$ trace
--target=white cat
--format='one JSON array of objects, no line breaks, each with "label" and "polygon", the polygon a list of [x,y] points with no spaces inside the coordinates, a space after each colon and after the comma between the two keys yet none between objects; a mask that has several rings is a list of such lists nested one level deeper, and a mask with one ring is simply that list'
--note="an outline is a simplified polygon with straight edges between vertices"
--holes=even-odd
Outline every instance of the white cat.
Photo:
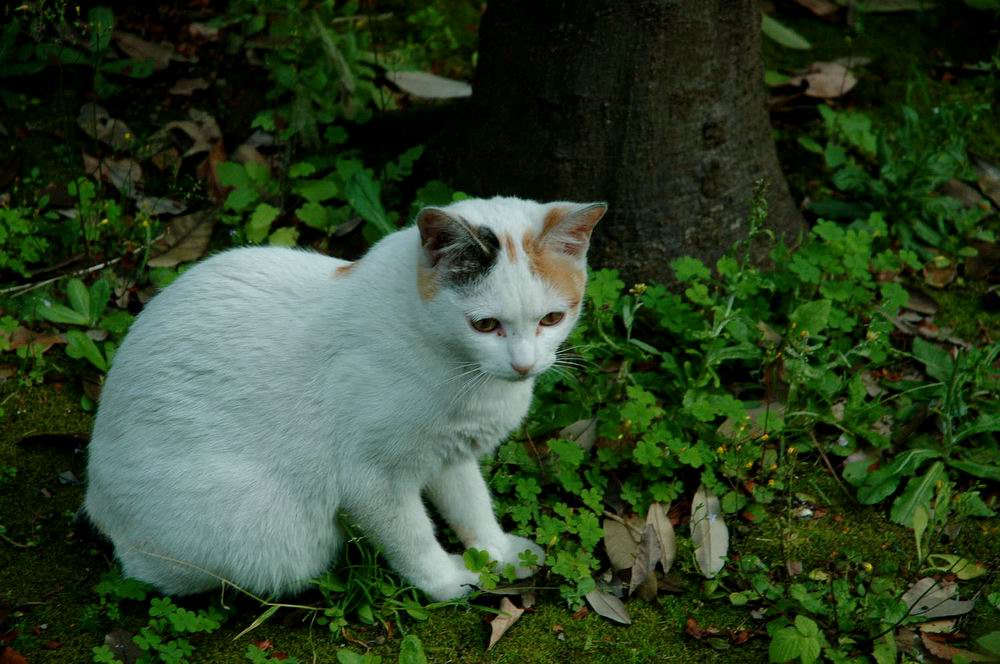
[{"label": "white cat", "polygon": [[421,210],[415,225],[386,237],[354,264],[298,249],[246,248],[224,252],[192,268],[149,303],[120,347],[104,387],[90,447],[85,511],[113,543],[126,575],[150,582],[166,593],[186,594],[220,586],[219,576],[257,594],[278,595],[298,591],[332,564],[342,539],[335,518],[340,509],[381,545],[392,567],[435,600],[468,594],[478,577],[439,545],[420,494],[430,499],[466,547],[485,549],[499,562],[516,564],[525,549],[543,559],[543,551],[529,540],[502,532],[476,459],[493,451],[519,424],[530,406],[534,378],[554,364],[555,354],[579,316],[586,279],[585,259],[591,231],[607,209],[604,204],[540,203],[512,198],[493,198]]}]

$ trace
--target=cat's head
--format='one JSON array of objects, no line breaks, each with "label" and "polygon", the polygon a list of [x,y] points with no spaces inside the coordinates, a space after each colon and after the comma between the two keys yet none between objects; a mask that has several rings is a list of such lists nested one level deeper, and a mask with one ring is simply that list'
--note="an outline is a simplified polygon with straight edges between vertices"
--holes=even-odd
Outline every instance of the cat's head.
[{"label": "cat's head", "polygon": [[528,379],[542,373],[556,362],[556,352],[580,316],[587,276],[586,258],[591,232],[608,208],[604,203],[584,204],[561,202],[543,204],[514,198],[496,198],[488,200],[470,199],[442,208],[425,208],[416,217],[422,246],[417,278],[418,291],[441,338],[456,355],[456,362],[466,363],[491,376],[512,380]]}]

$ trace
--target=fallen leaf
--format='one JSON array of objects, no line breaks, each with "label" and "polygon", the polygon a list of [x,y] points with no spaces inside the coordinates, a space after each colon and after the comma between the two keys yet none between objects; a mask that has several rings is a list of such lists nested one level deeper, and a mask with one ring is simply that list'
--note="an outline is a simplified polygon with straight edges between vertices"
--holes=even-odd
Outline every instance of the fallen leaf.
[{"label": "fallen leaf", "polygon": [[900,599],[909,607],[909,614],[929,618],[937,618],[951,616],[962,615],[971,611],[974,605],[974,600],[964,601],[954,599],[957,595],[957,586],[954,582],[938,581],[929,577],[924,577],[913,583]]},{"label": "fallen leaf", "polygon": [[172,267],[180,263],[196,260],[204,254],[208,246],[217,216],[215,209],[210,208],[172,219],[167,225],[163,237],[155,243],[148,263],[149,267]]},{"label": "fallen leaf", "polygon": [[801,561],[794,560],[796,561],[786,561],[786,570],[789,577],[794,577],[800,575],[803,571],[803,565]]},{"label": "fallen leaf", "polygon": [[807,86],[803,94],[812,97],[826,99],[838,98],[846,94],[857,85],[858,80],[848,68],[841,64],[834,62],[815,62],[803,74],[789,78],[789,85],[801,86],[804,82]]},{"label": "fallen leaf", "polygon": [[138,209],[143,212],[151,216],[168,215],[176,215],[182,213],[187,209],[187,205],[182,202],[172,198],[166,197],[139,196],[135,200]]},{"label": "fallen leaf", "polygon": [[525,610],[516,606],[506,597],[502,597],[499,608],[502,613],[495,616],[491,622],[491,636],[487,647],[487,651],[491,649],[514,623],[519,619]]},{"label": "fallen leaf", "polygon": [[939,308],[936,301],[922,292],[914,289],[907,289],[909,297],[905,308],[926,315],[934,315],[938,312]]},{"label": "fallen leaf", "polygon": [[931,654],[935,656],[950,662],[959,656],[970,662],[981,662],[996,661],[992,656],[981,654],[955,647],[939,641],[927,634],[922,632],[920,637],[923,644]]},{"label": "fallen leaf", "polygon": [[617,622],[628,625],[632,622],[630,617],[623,603],[617,598],[610,594],[599,589],[595,589],[586,595],[585,597],[595,612],[604,617]]},{"label": "fallen leaf", "polygon": [[[162,149],[166,149],[176,140],[184,158],[203,152],[209,152],[215,144],[221,142],[222,136],[221,129],[213,116],[203,111],[192,108],[189,112],[190,120],[173,121],[166,124],[150,138],[150,143],[154,145],[160,145]],[[178,132],[185,135],[188,140],[181,143],[178,137]]]},{"label": "fallen leaf", "polygon": [[981,194],[974,188],[958,179],[952,178],[943,184],[940,191],[941,194],[948,196],[957,200],[966,208],[972,208],[979,207],[984,204],[988,207],[989,205],[983,198]]},{"label": "fallen leaf", "polygon": [[133,135],[126,124],[120,120],[112,118],[106,109],[96,104],[88,103],[82,106],[78,115],[77,124],[88,136],[107,144],[116,150],[123,150],[128,148],[132,142]]},{"label": "fallen leaf", "polygon": [[816,15],[822,17],[830,15],[838,11],[839,9],[838,5],[828,0],[795,0],[796,3],[804,7]]},{"label": "fallen leaf", "polygon": [[470,97],[472,93],[472,87],[467,83],[438,76],[430,73],[418,71],[396,71],[387,73],[387,78],[403,91],[415,97],[434,99],[440,99]]},{"label": "fallen leaf", "polygon": [[184,96],[192,96],[196,91],[208,89],[211,85],[204,79],[199,77],[191,79],[178,79],[172,87],[168,90],[168,94]]},{"label": "fallen leaf", "polygon": [[977,177],[977,182],[981,190],[995,205],[1000,206],[1000,168],[978,157],[973,157],[973,164]]},{"label": "fallen leaf", "polygon": [[565,427],[559,431],[558,437],[564,439],[574,441],[582,450],[587,451],[593,447],[597,437],[597,417],[579,420]]},{"label": "fallen leaf", "polygon": [[956,626],[956,619],[941,619],[929,621],[915,625],[915,628],[922,632],[933,633],[949,633],[954,631]]},{"label": "fallen leaf", "polygon": [[186,57],[175,52],[173,45],[165,42],[158,44],[147,41],[136,35],[125,31],[116,30],[112,36],[119,48],[131,59],[143,61],[152,61],[155,70],[163,70],[167,68],[171,61],[190,62],[196,61],[195,59]]},{"label": "fallen leaf", "polygon": [[631,569],[631,574],[628,591],[630,596],[643,584],[654,570],[660,556],[659,543],[652,525],[647,523],[643,529],[642,536],[636,550],[634,560]]},{"label": "fallen leaf", "polygon": [[722,515],[719,499],[705,486],[701,484],[692,500],[691,535],[695,549],[694,553],[697,565],[705,578],[714,578],[724,566],[728,550],[729,538],[728,530]]},{"label": "fallen leaf", "polygon": [[104,643],[112,652],[118,660],[124,664],[134,664],[144,654],[132,640],[132,634],[123,629],[115,627],[105,636]]},{"label": "fallen leaf", "polygon": [[99,159],[82,152],[85,174],[90,175],[95,175],[102,181],[110,183],[119,191],[129,196],[134,195],[141,186],[143,178],[142,169],[139,163],[130,158],[110,159],[112,158]]},{"label": "fallen leaf", "polygon": [[606,552],[613,569],[618,570],[629,569],[633,565],[640,538],[641,532],[615,519],[605,518],[603,522],[604,542]]},{"label": "fallen leaf", "polygon": [[207,41],[217,41],[219,37],[219,28],[200,22],[193,22],[188,27],[189,34],[193,37],[204,39]]},{"label": "fallen leaf", "polygon": [[964,263],[965,275],[971,279],[982,280],[987,280],[993,272],[1000,268],[1000,247],[997,243],[980,240],[972,240],[967,244],[976,251],[976,255],[966,257]]},{"label": "fallen leaf", "polygon": [[957,276],[957,266],[953,263],[940,267],[928,262],[923,266],[923,274],[925,283],[936,288],[943,288],[953,282]]},{"label": "fallen leaf", "polygon": [[987,574],[990,570],[982,564],[957,555],[949,554],[929,554],[927,561],[930,565],[923,571],[930,572],[939,572],[945,574],[954,574],[959,580],[970,580]]},{"label": "fallen leaf", "polygon": [[33,344],[40,347],[42,353],[48,350],[52,345],[68,343],[62,334],[35,332],[20,325],[11,332],[0,330],[0,339],[4,340],[8,346],[8,350],[13,350],[29,344]]},{"label": "fallen leaf", "polygon": [[0,664],[28,664],[28,661],[17,651],[12,648],[3,646],[3,650],[0,650]]},{"label": "fallen leaf", "polygon": [[676,539],[673,526],[663,505],[659,503],[652,503],[647,514],[646,522],[653,530],[658,542],[660,553],[660,562],[664,575],[669,572],[676,557]]},{"label": "fallen leaf", "polygon": [[702,628],[697,621],[693,617],[689,616],[686,621],[685,628],[686,633],[694,638],[699,640],[707,638],[714,637],[721,635],[722,631],[717,628],[713,627]]}]

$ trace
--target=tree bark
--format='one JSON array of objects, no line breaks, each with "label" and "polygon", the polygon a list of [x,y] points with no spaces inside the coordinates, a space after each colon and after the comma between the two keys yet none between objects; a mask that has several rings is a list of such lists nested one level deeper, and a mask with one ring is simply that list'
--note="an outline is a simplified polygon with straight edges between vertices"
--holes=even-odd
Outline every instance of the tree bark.
[{"label": "tree bark", "polygon": [[711,262],[746,233],[746,211],[755,180],[769,179],[770,227],[778,233],[794,233],[802,222],[779,167],[771,136],[762,77],[759,16],[752,0],[491,0],[480,30],[480,57],[475,81],[467,146],[456,165],[458,187],[478,195],[504,194],[544,200],[608,200],[611,210],[598,227],[591,251],[591,265],[618,268],[627,279],[671,281],[670,259],[693,254]]}]

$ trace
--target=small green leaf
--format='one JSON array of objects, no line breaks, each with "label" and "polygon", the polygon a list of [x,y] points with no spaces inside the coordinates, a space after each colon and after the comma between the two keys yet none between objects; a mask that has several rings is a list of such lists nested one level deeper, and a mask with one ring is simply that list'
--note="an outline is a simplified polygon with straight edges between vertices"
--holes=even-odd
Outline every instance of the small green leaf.
[{"label": "small green leaf", "polygon": [[793,30],[769,16],[763,14],[761,28],[764,35],[773,40],[784,47],[799,50],[806,50],[811,49],[811,45],[809,41]]},{"label": "small green leaf", "polygon": [[792,661],[800,656],[802,637],[794,627],[788,627],[778,630],[773,636],[768,651],[770,662],[781,663]]},{"label": "small green leaf", "polygon": [[832,304],[830,300],[824,299],[803,304],[797,307],[790,316],[790,320],[796,325],[795,330],[798,334],[803,331],[814,337],[826,328],[828,323]]},{"label": "small green leaf", "polygon": [[316,172],[316,167],[312,164],[308,162],[299,162],[292,165],[289,169],[289,177],[294,178],[306,177]]},{"label": "small green leaf", "polygon": [[90,321],[90,297],[88,289],[80,279],[70,279],[67,285],[67,296],[72,309],[83,315]]},{"label": "small green leaf", "polygon": [[804,636],[815,636],[819,633],[819,629],[817,623],[808,617],[800,614],[796,616],[794,623],[797,630]]},{"label": "small green leaf", "polygon": [[400,645],[398,664],[429,664],[423,649],[421,641],[417,635],[411,633],[404,637]]},{"label": "small green leaf", "polygon": [[97,368],[101,371],[107,371],[107,363],[96,344],[83,331],[74,329],[66,332],[67,346],[66,352],[71,358],[78,359],[86,359]]},{"label": "small green leaf", "polygon": [[91,326],[95,326],[97,322],[103,314],[110,300],[110,286],[106,279],[98,279],[90,288],[90,302],[89,313]]},{"label": "small green leaf", "polygon": [[272,232],[268,239],[268,243],[273,246],[277,246],[292,247],[296,246],[299,234],[297,229],[290,227],[283,227]]},{"label": "small green leaf", "polygon": [[243,166],[233,162],[224,162],[216,167],[216,177],[221,185],[227,187],[234,187],[240,189],[252,188],[252,184],[251,180]]},{"label": "small green leaf", "polygon": [[271,224],[278,217],[280,210],[266,203],[260,203],[254,211],[247,225],[246,233],[249,240],[256,243],[260,243],[268,236]]},{"label": "small green leaf", "polygon": [[311,180],[299,184],[295,189],[297,193],[308,201],[314,203],[319,203],[330,199],[338,195],[338,187],[333,181],[327,180]]},{"label": "small green leaf", "polygon": [[309,226],[321,230],[327,230],[330,224],[330,222],[327,208],[318,202],[308,202],[295,211],[296,217]]},{"label": "small green leaf", "polygon": [[224,202],[224,207],[231,210],[238,212],[245,210],[258,200],[259,196],[257,192],[251,188],[238,188],[231,191]]},{"label": "small green leaf", "polygon": [[917,556],[918,560],[923,559],[922,547],[923,537],[929,522],[929,511],[927,507],[923,505],[917,505],[913,511],[912,526],[913,526],[917,552]]},{"label": "small green leaf", "polygon": [[928,375],[940,382],[946,382],[950,380],[954,366],[954,361],[948,352],[941,347],[918,336],[914,338],[912,347],[913,355],[923,364]]},{"label": "small green leaf", "polygon": [[38,314],[50,322],[61,324],[70,324],[83,326],[87,326],[89,322],[87,315],[80,313],[61,304],[55,303],[48,303],[38,308]]},{"label": "small green leaf", "polygon": [[395,231],[395,227],[389,219],[381,204],[379,186],[366,171],[360,170],[353,173],[346,185],[345,194],[347,201],[356,212],[376,229],[380,235],[387,235]]},{"label": "small green leaf", "polygon": [[927,472],[910,479],[903,492],[894,502],[890,515],[893,522],[910,527],[914,522],[914,513],[918,507],[929,508],[934,492],[936,484],[939,480],[947,480],[944,462],[936,461]]}]

